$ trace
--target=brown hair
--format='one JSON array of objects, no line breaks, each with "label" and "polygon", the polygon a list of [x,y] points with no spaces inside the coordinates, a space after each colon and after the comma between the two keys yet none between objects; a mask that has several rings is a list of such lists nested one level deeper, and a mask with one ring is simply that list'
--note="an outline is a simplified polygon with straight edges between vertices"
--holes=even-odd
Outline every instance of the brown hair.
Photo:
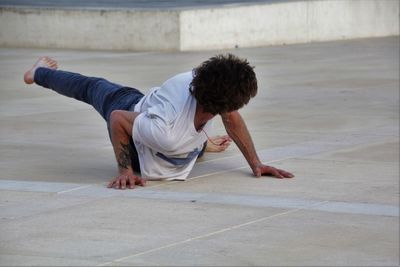
[{"label": "brown hair", "polygon": [[225,55],[217,55],[204,62],[199,66],[193,70],[193,77],[190,90],[192,94],[203,108],[205,112],[211,113],[215,115],[234,111],[239,109],[249,102],[250,98],[254,97],[257,93],[257,80],[253,68],[246,59],[241,59],[231,54]]}]

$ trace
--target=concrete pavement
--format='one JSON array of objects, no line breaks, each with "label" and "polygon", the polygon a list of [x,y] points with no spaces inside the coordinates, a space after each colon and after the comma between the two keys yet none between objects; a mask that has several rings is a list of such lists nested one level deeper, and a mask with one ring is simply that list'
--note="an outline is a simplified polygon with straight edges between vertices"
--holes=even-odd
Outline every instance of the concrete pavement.
[{"label": "concrete pavement", "polygon": [[[255,179],[235,145],[224,153],[208,154],[198,162],[189,179],[184,182],[149,182],[147,187],[123,191],[106,189],[105,185],[116,172],[115,161],[104,123],[99,115],[90,107],[36,86],[28,86],[22,83],[22,73],[41,55],[48,55],[58,59],[60,68],[100,77],[145,90],[161,83],[176,73],[186,71],[220,51],[169,53],[145,52],[141,53],[0,48],[0,265],[78,265],[93,266],[154,265],[184,266],[193,265],[212,266],[398,266],[399,260],[399,37],[229,50],[255,64],[259,85],[259,94],[241,112],[251,132],[259,154],[264,162],[293,172],[297,177],[288,181],[264,177]],[[217,118],[213,134],[225,134],[221,123]]]}]

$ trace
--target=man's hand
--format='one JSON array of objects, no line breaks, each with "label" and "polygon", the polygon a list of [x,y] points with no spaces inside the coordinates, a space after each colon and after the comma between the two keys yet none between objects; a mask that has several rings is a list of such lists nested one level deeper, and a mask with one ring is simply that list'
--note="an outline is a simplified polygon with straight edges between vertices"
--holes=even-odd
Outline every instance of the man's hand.
[{"label": "man's hand", "polygon": [[131,189],[135,188],[135,185],[145,186],[146,180],[143,179],[133,174],[120,174],[120,175],[111,180],[108,186],[108,188],[122,189],[123,190],[127,188]]},{"label": "man's hand", "polygon": [[273,176],[280,179],[287,178],[292,178],[295,176],[288,172],[269,166],[265,165],[261,163],[255,149],[252,139],[243,119],[237,110],[232,112],[226,113],[221,115],[224,125],[228,134],[233,140],[237,145],[243,154],[247,161],[251,167],[255,176],[259,177],[263,175],[269,176]]},{"label": "man's hand", "polygon": [[275,168],[271,166],[269,166],[262,164],[258,164],[253,170],[254,175],[257,177],[264,176],[262,175],[268,176],[272,176],[280,179],[287,178],[293,178],[294,176],[293,174],[280,169]]}]

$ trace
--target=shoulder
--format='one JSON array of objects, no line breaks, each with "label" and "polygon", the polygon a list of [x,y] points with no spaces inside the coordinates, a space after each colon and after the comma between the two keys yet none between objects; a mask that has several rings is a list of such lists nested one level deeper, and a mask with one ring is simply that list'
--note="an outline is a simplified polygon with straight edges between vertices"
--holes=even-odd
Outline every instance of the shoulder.
[{"label": "shoulder", "polygon": [[166,81],[164,83],[161,87],[167,88],[165,87],[182,88],[188,88],[193,79],[193,76],[192,71],[188,71],[188,72],[181,73],[176,75],[172,77]]},{"label": "shoulder", "polygon": [[161,98],[165,101],[169,103],[177,112],[180,112],[187,103],[190,98],[191,94],[189,88],[190,90],[190,85],[193,78],[192,76],[192,72],[181,73],[176,75],[169,79],[159,88],[158,93]]},{"label": "shoulder", "polygon": [[146,113],[150,118],[156,117],[161,119],[168,124],[172,123],[181,112],[190,100],[191,96],[189,89],[192,78],[192,72],[184,72],[176,75],[166,81],[159,87],[154,89],[147,95],[145,97],[141,105],[141,111]]}]

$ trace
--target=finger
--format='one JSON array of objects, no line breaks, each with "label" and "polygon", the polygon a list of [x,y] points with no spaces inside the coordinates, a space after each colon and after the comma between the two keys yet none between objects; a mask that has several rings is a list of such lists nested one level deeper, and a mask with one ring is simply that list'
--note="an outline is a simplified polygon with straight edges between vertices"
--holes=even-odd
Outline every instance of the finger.
[{"label": "finger", "polygon": [[220,142],[219,146],[224,146],[227,142],[229,140],[222,140],[224,141]]},{"label": "finger", "polygon": [[141,186],[145,186],[146,184],[146,180],[144,179],[139,178],[139,185]]},{"label": "finger", "polygon": [[141,177],[136,177],[135,182],[136,185],[144,186],[145,184],[145,180],[140,178]]},{"label": "finger", "polygon": [[226,141],[224,138],[220,137],[218,138],[217,138],[213,140],[215,144],[221,145],[222,143]]},{"label": "finger", "polygon": [[219,147],[219,151],[221,152],[227,150],[229,147],[229,145],[225,144],[224,145]]},{"label": "finger", "polygon": [[223,137],[222,140],[221,145],[227,143],[231,143],[232,141],[232,139],[228,136],[227,135]]},{"label": "finger", "polygon": [[214,143],[221,145],[225,144],[226,142],[230,142],[233,140],[227,135],[223,135],[225,136],[218,136],[214,138],[216,139],[213,139]]},{"label": "finger", "polygon": [[114,178],[114,179],[110,181],[107,187],[110,188],[112,188],[114,185],[116,181],[116,178]]},{"label": "finger", "polygon": [[230,139],[229,135],[228,135],[219,136],[222,138],[225,139]]},{"label": "finger", "polygon": [[231,141],[227,140],[229,141],[227,141],[221,145],[225,148],[227,148],[231,145]]},{"label": "finger", "polygon": [[225,134],[224,139],[230,142],[232,142],[232,140],[230,136],[226,135]]},{"label": "finger", "polygon": [[120,189],[120,178],[118,177],[113,187],[116,189]]},{"label": "finger", "polygon": [[135,187],[135,182],[136,184],[135,177],[133,176],[129,176],[129,187],[130,189],[134,189]]},{"label": "finger", "polygon": [[124,190],[125,188],[126,190],[126,179],[127,181],[126,176],[124,176],[121,180],[120,178],[121,183],[121,187],[120,188]]},{"label": "finger", "polygon": [[262,172],[261,172],[260,168],[258,168],[254,171],[254,175],[258,178],[262,176]]},{"label": "finger", "polygon": [[281,179],[285,178],[283,177],[285,176],[282,176],[278,170],[274,168],[272,168],[271,173],[274,177]]},{"label": "finger", "polygon": [[279,171],[281,175],[282,175],[286,178],[293,178],[294,176],[292,173],[282,170],[279,169],[278,171]]}]

